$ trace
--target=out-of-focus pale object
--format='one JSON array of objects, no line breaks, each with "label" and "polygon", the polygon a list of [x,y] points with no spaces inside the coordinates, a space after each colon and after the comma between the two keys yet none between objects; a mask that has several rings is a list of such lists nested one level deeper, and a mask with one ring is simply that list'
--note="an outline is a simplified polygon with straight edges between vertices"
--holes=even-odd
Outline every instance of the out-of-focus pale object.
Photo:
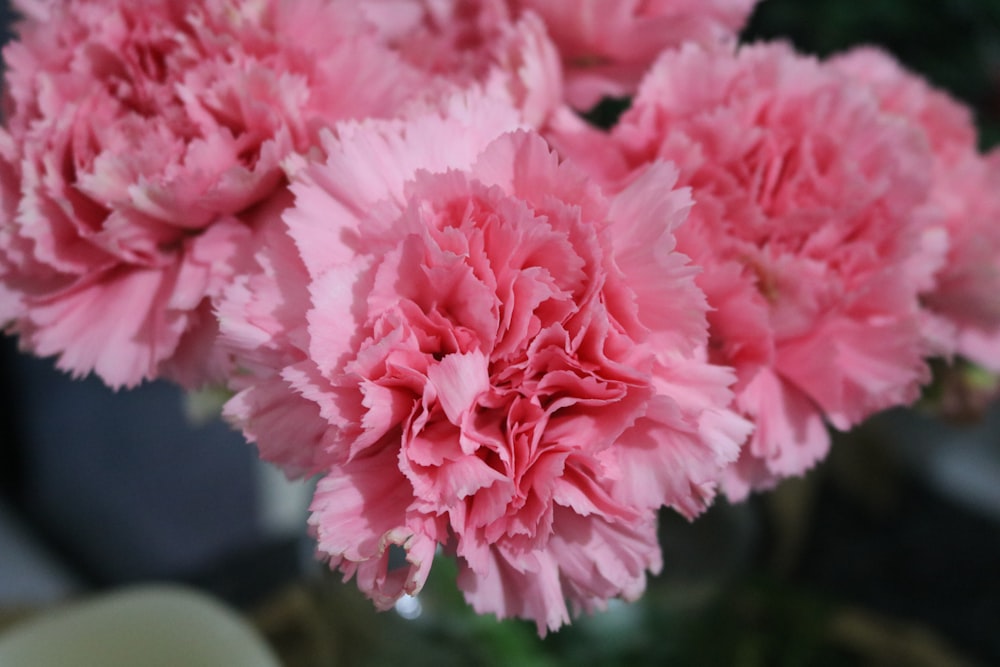
[{"label": "out-of-focus pale object", "polygon": [[176,667],[217,667],[230,665],[244,667],[278,667],[278,661],[260,636],[234,612],[211,598],[197,592],[172,586],[144,586],[124,590],[56,609],[12,628],[0,635],[0,665],[7,667],[37,667],[41,665],[58,665],[62,667]]}]

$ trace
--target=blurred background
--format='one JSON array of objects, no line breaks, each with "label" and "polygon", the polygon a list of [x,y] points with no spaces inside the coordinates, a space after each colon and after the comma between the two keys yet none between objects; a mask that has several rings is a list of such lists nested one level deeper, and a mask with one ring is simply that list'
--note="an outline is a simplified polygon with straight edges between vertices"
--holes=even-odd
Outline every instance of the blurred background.
[{"label": "blurred background", "polygon": [[[290,483],[256,460],[255,451],[219,421],[203,417],[179,391],[160,382],[116,394],[95,380],[74,381],[53,370],[51,362],[19,355],[15,339],[2,337],[0,352],[0,628],[65,601],[139,582],[166,581],[187,583],[238,608],[263,633],[287,665],[511,665],[731,665],[740,666],[871,665],[955,666],[1000,664],[1000,411],[996,383],[963,367],[940,368],[937,383],[927,404],[916,410],[889,412],[837,440],[830,458],[813,472],[739,506],[719,503],[693,525],[663,513],[664,573],[650,581],[648,594],[636,605],[617,605],[541,641],[532,624],[474,616],[454,587],[454,568],[446,561],[437,562],[425,592],[380,615],[354,590],[313,562],[304,524],[309,485]],[[861,43],[877,43],[975,109],[985,149],[1000,141],[1000,2],[994,0],[763,0],[744,39],[789,39],[802,51],[824,55]],[[9,26],[10,8],[3,3],[3,26]]]}]

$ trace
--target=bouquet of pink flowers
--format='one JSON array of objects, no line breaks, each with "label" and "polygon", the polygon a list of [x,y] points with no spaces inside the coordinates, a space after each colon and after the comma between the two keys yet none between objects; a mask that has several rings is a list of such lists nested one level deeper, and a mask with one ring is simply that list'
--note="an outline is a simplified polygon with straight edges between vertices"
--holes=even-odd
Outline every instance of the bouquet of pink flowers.
[{"label": "bouquet of pink flowers", "polygon": [[[830,427],[847,431],[881,409],[912,404],[931,377],[928,360],[961,358],[1000,372],[1000,155],[981,155],[969,110],[880,51],[866,47],[820,61],[783,43],[737,44],[753,0],[22,0],[16,41],[6,47],[5,122],[0,142],[0,320],[27,352],[50,357],[75,377],[94,373],[115,389],[163,377],[190,388],[217,383],[232,392],[223,414],[270,461],[291,475],[319,477],[309,521],[321,556],[384,609],[420,590],[439,550],[456,560],[459,586],[476,612],[532,619],[542,635],[616,598],[636,599],[661,564],[656,515],[664,505],[693,520],[721,493],[733,502],[811,468],[828,453]],[[610,128],[595,127],[581,114],[609,95],[632,103]]]}]

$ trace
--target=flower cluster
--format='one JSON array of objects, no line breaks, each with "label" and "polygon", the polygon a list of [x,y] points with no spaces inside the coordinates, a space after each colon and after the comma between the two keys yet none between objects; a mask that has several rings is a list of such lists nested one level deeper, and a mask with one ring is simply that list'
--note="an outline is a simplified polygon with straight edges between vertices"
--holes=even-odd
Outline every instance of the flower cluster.
[{"label": "flower cluster", "polygon": [[[807,470],[828,453],[830,427],[848,430],[879,410],[912,403],[930,377],[929,358],[959,356],[1000,372],[1000,157],[979,154],[969,111],[879,51],[867,47],[819,61],[780,43],[739,45],[736,37],[755,0],[551,1],[547,0],[22,0],[18,39],[6,48],[6,122],[0,133],[0,320],[33,354],[58,356],[58,367],[120,387],[163,376],[187,387],[223,382],[232,393],[223,414],[270,461],[292,475],[319,478],[309,520],[321,555],[384,609],[421,589],[438,551],[457,560],[459,586],[475,611],[533,619],[542,635],[615,598],[635,599],[662,563],[655,518],[663,506],[693,520],[721,491],[733,501]],[[631,108],[606,132],[576,115],[606,96],[632,96]]]}]

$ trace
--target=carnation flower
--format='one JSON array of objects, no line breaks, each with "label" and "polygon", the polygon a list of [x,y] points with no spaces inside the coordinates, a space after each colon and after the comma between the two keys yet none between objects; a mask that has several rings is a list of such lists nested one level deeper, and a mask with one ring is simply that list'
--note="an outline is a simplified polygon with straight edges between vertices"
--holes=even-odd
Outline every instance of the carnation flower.
[{"label": "carnation flower", "polygon": [[557,52],[539,18],[531,14],[514,16],[505,0],[382,0],[360,4],[363,10],[390,47],[396,50],[405,61],[431,77],[425,85],[428,98],[447,95],[451,89],[474,85],[501,88],[522,111],[527,123],[540,128],[563,102],[562,73]]},{"label": "carnation flower", "polygon": [[318,130],[339,119],[391,112],[413,89],[416,77],[376,41],[351,3],[314,0],[287,2],[84,0],[68,3],[54,0],[21,4],[27,18],[18,26],[20,41],[6,47],[8,105],[6,130],[0,133],[0,176],[4,216],[0,238],[0,314],[20,336],[22,346],[40,355],[58,355],[57,366],[78,376],[93,371],[112,387],[130,386],[164,372],[188,385],[221,372],[221,359],[212,352],[214,321],[209,300],[237,273],[237,249],[249,239],[256,208],[285,186],[279,162],[292,151],[305,151],[315,143]]},{"label": "carnation flower", "polygon": [[831,61],[833,66],[871,87],[885,111],[921,129],[933,151],[934,180],[929,203],[943,219],[948,235],[949,255],[922,296],[925,307],[937,321],[931,323],[938,352],[946,355],[959,354],[993,371],[1000,370],[1000,253],[1000,150],[984,156],[978,153],[976,132],[971,113],[968,108],[914,74],[907,71],[890,55],[869,46],[842,54]]},{"label": "carnation flower", "polygon": [[560,135],[559,144],[572,154],[586,153],[594,172],[607,181],[635,179],[655,159],[675,160],[680,170],[680,184],[692,187],[695,202],[689,222],[678,230],[678,248],[704,269],[697,280],[708,296],[712,360],[737,369],[736,405],[757,427],[736,465],[728,471],[724,487],[730,498],[741,499],[752,489],[770,486],[783,477],[802,473],[826,454],[830,442],[825,423],[846,430],[878,410],[912,402],[929,373],[923,359],[928,352],[918,294],[941,262],[945,244],[925,201],[931,182],[931,156],[921,133],[883,112],[866,86],[813,59],[800,56],[783,44],[764,44],[728,51],[690,47],[664,54],[645,79],[632,106],[602,146],[594,136]]},{"label": "carnation flower", "polygon": [[932,193],[932,199],[943,213],[948,234],[949,248],[947,260],[936,274],[933,288],[923,293],[923,302],[928,311],[954,328],[953,347],[945,349],[958,354],[994,372],[1000,371],[1000,236],[1000,150],[993,150],[986,156],[970,153],[946,170],[939,171]]},{"label": "carnation flower", "polygon": [[527,118],[534,127],[541,127],[564,100],[578,109],[589,109],[606,96],[624,96],[633,94],[640,79],[662,50],[693,41],[707,45],[732,44],[758,0],[496,0],[383,0],[363,4],[363,9],[390,42],[413,64],[458,83],[483,82],[490,78],[503,79],[527,112]]},{"label": "carnation flower", "polygon": [[561,0],[507,0],[519,12],[530,10],[541,16],[559,50],[566,74],[566,95],[570,105],[587,110],[606,96],[622,97],[633,94],[641,78],[663,50],[691,42],[706,44],[732,44],[758,0],[578,0],[572,3]]},{"label": "carnation flower", "polygon": [[731,374],[700,357],[707,340],[704,296],[696,287],[688,260],[674,250],[673,234],[691,204],[687,191],[671,189],[674,169],[661,164],[610,200],[580,170],[559,161],[538,135],[518,128],[519,114],[470,94],[448,100],[443,111],[425,111],[405,120],[344,124],[324,141],[325,162],[289,164],[296,204],[283,215],[293,244],[269,243],[256,255],[260,269],[238,278],[219,307],[224,340],[248,356],[237,393],[225,413],[256,439],[263,453],[296,472],[321,472],[310,519],[321,553],[383,609],[421,589],[439,546],[458,559],[460,588],[476,611],[533,619],[542,634],[567,622],[573,612],[602,608],[610,597],[634,598],[643,590],[646,573],[662,566],[656,531],[656,510],[664,504],[693,517],[712,499],[720,470],[735,458],[749,425],[729,410]]}]

